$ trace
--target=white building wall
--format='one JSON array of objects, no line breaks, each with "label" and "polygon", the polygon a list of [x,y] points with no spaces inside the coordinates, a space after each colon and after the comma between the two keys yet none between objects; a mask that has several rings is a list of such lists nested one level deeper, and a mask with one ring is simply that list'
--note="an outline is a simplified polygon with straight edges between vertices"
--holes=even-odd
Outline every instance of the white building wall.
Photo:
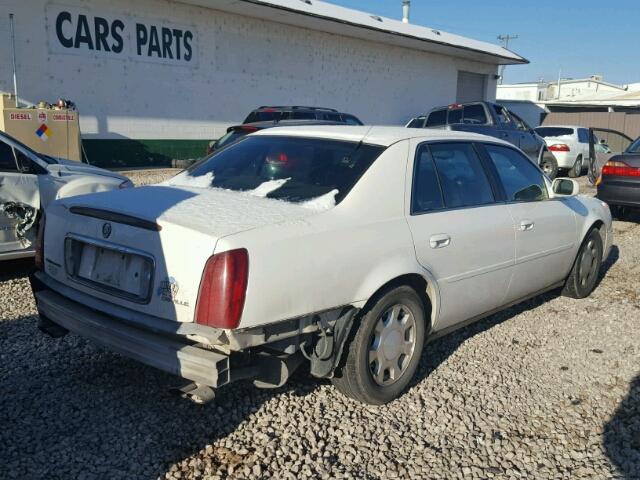
[{"label": "white building wall", "polygon": [[[366,123],[402,124],[412,117],[433,107],[455,101],[458,70],[487,74],[487,100],[495,100],[497,66],[329,34],[162,0],[112,1],[108,3],[96,0],[66,0],[60,3],[41,0],[0,0],[0,90],[12,91],[11,55],[8,28],[8,12],[15,13],[16,38],[20,97],[31,103],[63,97],[75,101],[81,113],[81,129],[85,138],[182,139],[210,139],[219,136],[229,124],[240,122],[252,108],[267,104],[295,104],[333,107],[355,114]],[[83,10],[90,20],[95,16],[123,20],[127,25],[124,55],[106,55],[82,49],[72,55],[57,42],[55,35],[55,15],[63,6],[76,15]],[[194,31],[192,62],[144,62],[127,48],[135,50],[132,29],[137,20],[147,24],[176,26]]]}]

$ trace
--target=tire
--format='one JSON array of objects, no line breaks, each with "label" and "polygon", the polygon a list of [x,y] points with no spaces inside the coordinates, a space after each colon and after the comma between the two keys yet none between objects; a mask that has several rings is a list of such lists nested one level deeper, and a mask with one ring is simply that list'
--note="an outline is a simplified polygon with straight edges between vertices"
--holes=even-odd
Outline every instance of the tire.
[{"label": "tire", "polygon": [[572,168],[568,170],[568,176],[572,178],[576,178],[581,176],[583,167],[582,156],[578,156]]},{"label": "tire", "polygon": [[553,180],[557,177],[558,173],[558,165],[557,160],[554,155],[550,152],[544,150],[540,163],[540,167],[549,178]]},{"label": "tire", "polygon": [[571,271],[562,291],[562,295],[572,298],[580,299],[588,297],[595,288],[602,263],[603,249],[603,245],[601,236],[597,228],[593,228],[586,236],[581,246]]},{"label": "tire", "polygon": [[415,290],[408,286],[400,286],[379,294],[373,304],[364,311],[349,344],[345,348],[342,367],[331,380],[338,390],[345,395],[361,402],[374,405],[386,404],[401,395],[413,378],[423,350],[426,326],[425,311],[423,304]]}]

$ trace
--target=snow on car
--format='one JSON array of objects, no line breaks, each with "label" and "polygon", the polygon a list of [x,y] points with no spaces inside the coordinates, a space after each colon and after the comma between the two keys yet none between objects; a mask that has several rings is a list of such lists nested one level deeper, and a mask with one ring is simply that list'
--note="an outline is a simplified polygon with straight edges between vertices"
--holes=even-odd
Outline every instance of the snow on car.
[{"label": "snow on car", "polygon": [[49,206],[38,243],[37,271],[31,278],[40,317],[40,328],[56,337],[72,331],[120,353],[188,380],[182,391],[199,403],[213,398],[215,389],[239,379],[251,379],[257,387],[280,387],[301,362],[309,362],[312,375],[332,379],[340,391],[365,403],[382,404],[402,394],[413,376],[427,338],[446,333],[468,322],[547,290],[561,287],[565,295],[583,299],[594,289],[603,258],[607,257],[612,241],[611,214],[602,201],[577,195],[577,183],[569,179],[551,180],[517,148],[501,140],[471,133],[382,127],[313,127],[273,128],[253,134],[199,162],[170,181],[154,186],[62,199]]},{"label": "snow on car", "polygon": [[0,132],[0,261],[34,255],[34,244],[41,211],[56,199],[69,196],[129,187],[133,186],[127,178],[119,174],[81,163],[39,154],[6,133]]}]

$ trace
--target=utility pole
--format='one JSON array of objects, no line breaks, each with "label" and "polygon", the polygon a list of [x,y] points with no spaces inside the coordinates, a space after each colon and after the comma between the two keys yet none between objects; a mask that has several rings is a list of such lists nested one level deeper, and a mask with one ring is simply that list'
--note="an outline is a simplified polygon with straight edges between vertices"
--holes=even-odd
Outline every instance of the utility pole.
[{"label": "utility pole", "polygon": [[[520,37],[517,35],[512,35],[506,34],[508,35],[500,35],[496,38],[502,43],[502,46],[506,49],[508,49],[509,45],[509,41],[517,39]],[[500,84],[502,84],[504,80],[504,73],[506,66],[502,64],[501,68],[500,79]]]}]

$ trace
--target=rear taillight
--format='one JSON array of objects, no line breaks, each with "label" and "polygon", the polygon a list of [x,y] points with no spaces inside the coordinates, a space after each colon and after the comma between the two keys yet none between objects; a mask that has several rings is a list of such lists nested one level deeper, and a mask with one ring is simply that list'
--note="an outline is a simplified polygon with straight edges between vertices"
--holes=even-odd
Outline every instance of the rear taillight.
[{"label": "rear taillight", "polygon": [[609,175],[609,176],[632,177],[640,177],[640,168],[630,166],[624,162],[620,161],[608,161],[602,169],[602,176]]},{"label": "rear taillight", "polygon": [[46,217],[43,215],[40,221],[37,234],[35,248],[35,265],[37,270],[44,271],[44,237],[45,229]]},{"label": "rear taillight", "polygon": [[200,286],[196,308],[195,321],[199,324],[212,327],[232,329],[239,325],[244,305],[248,278],[248,253],[246,249],[237,249],[213,255],[206,263]]},{"label": "rear taillight", "polygon": [[568,145],[564,144],[556,144],[549,146],[548,149],[553,152],[570,152],[570,148]]}]

